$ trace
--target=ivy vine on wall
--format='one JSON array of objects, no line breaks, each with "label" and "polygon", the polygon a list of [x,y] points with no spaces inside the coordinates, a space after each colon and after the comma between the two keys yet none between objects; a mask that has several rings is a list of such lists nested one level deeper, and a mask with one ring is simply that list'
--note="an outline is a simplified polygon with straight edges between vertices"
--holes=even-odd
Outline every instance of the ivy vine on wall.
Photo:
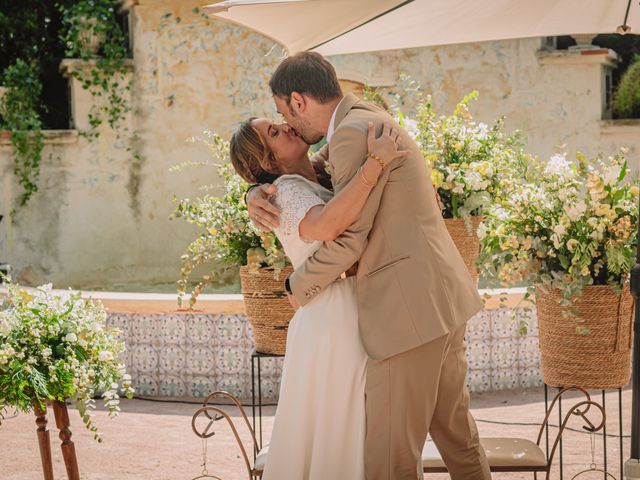
[{"label": "ivy vine on wall", "polygon": [[[14,64],[5,69],[2,76],[2,83],[6,90],[0,102],[1,128],[9,132],[10,137],[13,147],[13,170],[22,189],[18,203],[20,207],[24,206],[38,189],[37,183],[39,178],[41,157],[44,144],[40,114],[40,97],[42,90],[42,83],[38,75],[38,66],[34,63],[18,59]],[[15,214],[15,210],[11,210],[11,218]]]},{"label": "ivy vine on wall", "polygon": [[131,107],[129,100],[133,81],[128,78],[127,53],[127,38],[115,14],[118,3],[112,0],[83,0],[63,10],[65,30],[61,38],[67,48],[66,57],[81,59],[85,64],[81,68],[71,69],[70,75],[80,81],[83,88],[91,93],[94,100],[89,113],[89,130],[79,133],[93,141],[100,136],[100,127],[105,123],[117,133],[118,137],[124,137],[127,152],[131,157],[129,164],[129,179],[127,187],[131,200],[130,204],[136,218],[140,216],[139,189],[144,158],[140,151],[140,141],[136,132],[131,132],[125,122]]}]

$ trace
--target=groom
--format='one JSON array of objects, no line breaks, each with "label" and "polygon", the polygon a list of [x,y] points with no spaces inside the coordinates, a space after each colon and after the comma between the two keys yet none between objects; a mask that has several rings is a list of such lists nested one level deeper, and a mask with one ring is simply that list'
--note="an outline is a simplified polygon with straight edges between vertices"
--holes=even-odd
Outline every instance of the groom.
[{"label": "groom", "polygon": [[[409,480],[421,477],[421,454],[428,432],[434,440],[453,480],[485,480],[491,478],[485,454],[480,445],[476,425],[469,412],[469,396],[466,386],[467,368],[464,339],[466,323],[483,305],[472,279],[447,231],[433,192],[428,169],[418,146],[404,130],[400,129],[399,148],[412,152],[404,160],[384,169],[359,218],[346,232],[333,242],[327,242],[286,280],[286,287],[294,306],[306,304],[357,262],[357,291],[361,337],[369,358],[366,383],[366,404],[367,426],[365,456],[366,480]],[[325,58],[314,52],[302,52],[284,60],[272,76],[270,84],[277,110],[308,144],[315,144],[325,137],[328,143],[329,169],[334,190],[338,192],[345,187],[367,157],[367,125],[373,121],[379,134],[384,123],[393,121],[386,112],[351,95],[342,94],[334,68]],[[277,212],[266,200],[274,186],[263,186],[250,190],[247,199],[250,215],[256,224],[277,225]]]}]

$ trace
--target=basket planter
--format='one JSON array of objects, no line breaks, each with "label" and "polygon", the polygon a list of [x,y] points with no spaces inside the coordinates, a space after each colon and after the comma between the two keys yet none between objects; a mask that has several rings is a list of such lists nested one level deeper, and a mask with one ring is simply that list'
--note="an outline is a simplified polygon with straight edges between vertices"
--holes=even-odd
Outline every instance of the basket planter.
[{"label": "basket planter", "polygon": [[240,270],[241,288],[244,299],[246,315],[252,327],[255,347],[257,352],[263,353],[284,355],[286,348],[286,340],[289,322],[295,313],[288,300],[284,288],[284,281],[293,270],[289,267],[285,268],[276,279],[273,269],[263,268],[253,273],[244,265]]},{"label": "basket planter", "polygon": [[477,235],[478,228],[483,219],[483,216],[472,216],[471,221],[472,229],[469,233],[465,220],[460,218],[448,218],[444,219],[448,231],[472,277],[474,283],[477,283],[478,276],[477,261],[480,249],[480,241]]},{"label": "basket planter", "polygon": [[627,284],[621,294],[616,293],[610,286],[586,286],[581,296],[575,299],[573,303],[591,331],[587,335],[576,332],[576,320],[562,316],[564,308],[558,304],[561,294],[557,290],[545,293],[537,289],[536,300],[543,377],[546,384],[555,387],[580,387],[588,389],[601,389],[618,388],[627,385],[630,378],[631,362],[633,300]]}]

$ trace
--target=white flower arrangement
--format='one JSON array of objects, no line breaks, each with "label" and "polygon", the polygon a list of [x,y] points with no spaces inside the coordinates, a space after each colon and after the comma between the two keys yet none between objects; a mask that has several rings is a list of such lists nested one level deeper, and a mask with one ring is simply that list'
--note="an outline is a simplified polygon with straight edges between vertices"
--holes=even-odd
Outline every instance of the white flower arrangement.
[{"label": "white flower arrangement", "polygon": [[28,291],[9,281],[7,296],[0,303],[0,420],[4,409],[12,407],[25,412],[31,411],[36,403],[42,409],[47,401],[63,401],[70,400],[75,404],[86,427],[92,431],[96,440],[100,442],[101,437],[92,419],[92,412],[95,407],[94,396],[100,392],[110,417],[115,417],[119,412],[120,393],[131,399],[134,392],[131,380],[119,358],[125,348],[124,343],[118,340],[119,330],[106,327],[106,311],[101,302],[82,298],[78,292],[55,293],[50,285],[41,286],[34,291]]},{"label": "white flower arrangement", "polygon": [[586,285],[609,285],[618,291],[627,281],[634,262],[638,220],[637,214],[639,193],[638,176],[628,178],[626,152],[623,148],[617,155],[606,158],[587,159],[579,154],[576,162],[568,161],[565,154],[555,155],[547,162],[533,162],[522,173],[520,181],[512,183],[496,204],[485,211],[485,220],[480,229],[483,246],[479,262],[487,277],[496,279],[506,287],[524,281],[532,284],[525,298],[533,300],[536,288],[546,291],[556,289],[562,292],[562,305],[566,307],[566,316],[575,318],[579,333],[589,334],[589,327],[580,321],[577,310],[571,305]]}]

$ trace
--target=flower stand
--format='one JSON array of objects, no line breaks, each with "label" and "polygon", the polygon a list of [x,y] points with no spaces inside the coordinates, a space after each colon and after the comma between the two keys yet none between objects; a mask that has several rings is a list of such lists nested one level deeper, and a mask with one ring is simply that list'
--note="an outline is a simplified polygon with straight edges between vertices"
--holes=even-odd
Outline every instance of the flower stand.
[{"label": "flower stand", "polygon": [[[61,447],[68,480],[78,480],[80,479],[78,466],[74,443],[71,439],[70,422],[67,407],[64,402],[54,401],[52,404],[56,425],[59,431],[59,437],[61,441]],[[51,447],[49,431],[47,427],[48,423],[46,415],[46,407],[44,411],[39,407],[38,402],[34,402],[34,412],[36,417],[37,435],[43,471],[43,476],[44,480],[54,480]]]}]

